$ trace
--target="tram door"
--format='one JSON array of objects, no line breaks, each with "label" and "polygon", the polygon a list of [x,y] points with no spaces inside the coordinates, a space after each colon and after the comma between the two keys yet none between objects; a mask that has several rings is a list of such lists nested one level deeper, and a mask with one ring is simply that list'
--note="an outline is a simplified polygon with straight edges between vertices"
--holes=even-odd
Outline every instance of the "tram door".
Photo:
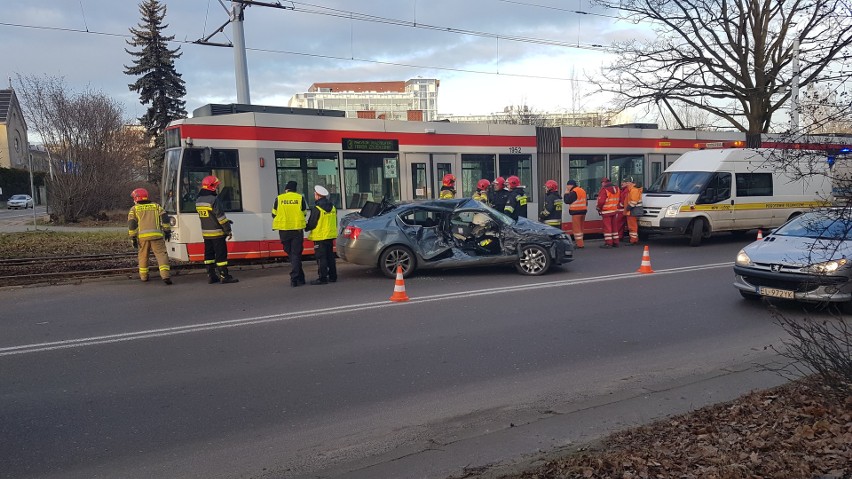
[{"label": "tram door", "polygon": [[405,155],[403,167],[408,179],[404,183],[403,195],[405,200],[413,200],[434,199],[438,198],[444,175],[453,174],[458,177],[460,169],[457,156],[453,154],[434,154],[410,153]]}]

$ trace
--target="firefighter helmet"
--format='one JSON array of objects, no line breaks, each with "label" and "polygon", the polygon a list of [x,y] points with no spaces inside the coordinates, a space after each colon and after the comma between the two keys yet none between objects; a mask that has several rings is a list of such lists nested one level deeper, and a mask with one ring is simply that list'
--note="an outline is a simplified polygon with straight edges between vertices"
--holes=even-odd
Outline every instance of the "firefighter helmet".
[{"label": "firefighter helmet", "polygon": [[215,176],[210,175],[205,177],[202,181],[201,188],[212,191],[216,191],[220,183],[219,179]]},{"label": "firefighter helmet", "polygon": [[520,186],[520,181],[519,177],[513,175],[513,176],[508,177],[506,181],[510,188],[516,188]]},{"label": "firefighter helmet", "polygon": [[454,175],[450,174],[445,174],[443,178],[442,183],[444,186],[454,186],[456,179]]},{"label": "firefighter helmet", "polygon": [[549,180],[547,181],[546,181],[544,186],[545,186],[546,191],[557,191],[559,187],[557,182],[554,180]]},{"label": "firefighter helmet", "polygon": [[496,190],[500,190],[504,188],[505,184],[505,179],[502,177],[497,177],[494,181],[494,185]]},{"label": "firefighter helmet", "polygon": [[149,200],[149,194],[147,190],[143,188],[138,188],[131,191],[131,196],[134,202]]},{"label": "firefighter helmet", "polygon": [[482,190],[486,190],[490,185],[491,184],[489,180],[485,179],[480,179],[477,183],[477,189]]}]

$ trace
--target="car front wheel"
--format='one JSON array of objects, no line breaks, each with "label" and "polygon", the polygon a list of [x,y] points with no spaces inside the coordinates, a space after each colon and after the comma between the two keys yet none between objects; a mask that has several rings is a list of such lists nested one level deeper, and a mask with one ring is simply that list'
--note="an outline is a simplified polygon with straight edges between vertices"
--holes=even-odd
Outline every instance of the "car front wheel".
[{"label": "car front wheel", "polygon": [[396,277],[398,265],[402,267],[403,277],[407,279],[414,271],[416,266],[415,259],[411,250],[405,246],[395,245],[387,248],[381,255],[379,261],[379,268],[385,276],[392,278]]},{"label": "car front wheel", "polygon": [[526,275],[534,276],[541,275],[548,271],[551,265],[551,259],[547,250],[541,246],[537,245],[526,245],[521,248],[518,261],[516,264],[516,268],[519,273]]}]

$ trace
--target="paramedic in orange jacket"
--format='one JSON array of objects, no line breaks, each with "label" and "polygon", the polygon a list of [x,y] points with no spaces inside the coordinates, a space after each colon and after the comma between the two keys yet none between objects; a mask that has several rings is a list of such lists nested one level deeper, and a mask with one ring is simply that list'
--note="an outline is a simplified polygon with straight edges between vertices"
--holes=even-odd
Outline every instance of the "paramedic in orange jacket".
[{"label": "paramedic in orange jacket", "polygon": [[620,190],[617,186],[613,185],[609,178],[602,178],[602,187],[598,195],[596,207],[602,218],[603,226],[604,243],[600,248],[607,248],[618,247],[620,234],[617,231],[617,214],[619,210],[620,198]]},{"label": "paramedic in orange jacket", "polygon": [[572,232],[574,236],[575,244],[577,248],[584,248],[584,222],[587,211],[587,194],[584,189],[578,186],[575,180],[569,180],[566,184],[566,192],[563,197],[564,204],[568,206],[569,213],[572,221]]},{"label": "paramedic in orange jacket", "polygon": [[639,243],[638,232],[638,218],[630,211],[638,206],[642,206],[642,189],[636,186],[633,177],[626,177],[623,181],[626,183],[627,193],[624,203],[624,217],[626,218],[629,234],[629,245],[635,245]]}]

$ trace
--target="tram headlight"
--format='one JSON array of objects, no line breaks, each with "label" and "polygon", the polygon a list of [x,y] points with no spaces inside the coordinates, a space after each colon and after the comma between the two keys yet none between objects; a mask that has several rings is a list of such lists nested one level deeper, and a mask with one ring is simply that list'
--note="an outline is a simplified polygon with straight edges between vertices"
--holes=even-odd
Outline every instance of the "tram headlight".
[{"label": "tram headlight", "polygon": [[676,204],[669,205],[666,209],[665,213],[665,217],[676,217],[682,205],[682,203],[674,203]]}]

